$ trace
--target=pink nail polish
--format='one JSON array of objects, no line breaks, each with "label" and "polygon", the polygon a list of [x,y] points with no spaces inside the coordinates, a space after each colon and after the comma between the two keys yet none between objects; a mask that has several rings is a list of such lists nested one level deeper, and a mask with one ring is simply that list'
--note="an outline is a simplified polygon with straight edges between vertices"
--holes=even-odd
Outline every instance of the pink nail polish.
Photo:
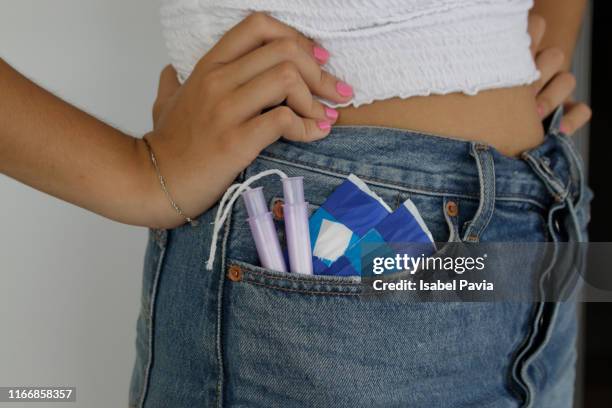
[{"label": "pink nail polish", "polygon": [[321,121],[317,122],[317,126],[318,126],[320,130],[327,131],[331,129],[331,122],[326,120],[325,121]]},{"label": "pink nail polish", "polygon": [[332,108],[326,107],[325,108],[325,113],[328,118],[332,120],[336,120],[337,119],[339,115],[338,111]]},{"label": "pink nail polish", "polygon": [[329,58],[330,54],[327,50],[319,46],[314,46],[313,49],[313,55],[316,60],[320,63],[322,64],[326,62]]},{"label": "pink nail polish", "polygon": [[348,97],[353,95],[353,88],[349,85],[343,82],[339,81],[336,85],[336,89],[338,93],[339,94],[344,97]]},{"label": "pink nail polish", "polygon": [[537,108],[537,112],[540,117],[543,118],[545,113],[544,110],[544,108],[540,105],[538,105]]},{"label": "pink nail polish", "polygon": [[563,124],[561,124],[559,129],[561,133],[566,134],[570,133],[569,132],[569,130],[567,126]]}]

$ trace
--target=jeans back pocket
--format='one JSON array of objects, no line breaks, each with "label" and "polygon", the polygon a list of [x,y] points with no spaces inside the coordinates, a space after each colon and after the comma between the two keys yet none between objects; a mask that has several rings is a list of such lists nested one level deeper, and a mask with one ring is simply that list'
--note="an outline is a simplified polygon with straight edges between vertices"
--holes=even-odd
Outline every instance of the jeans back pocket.
[{"label": "jeans back pocket", "polygon": [[[234,206],[228,224],[229,228],[224,242],[225,274],[230,281],[247,283],[280,290],[314,294],[359,294],[359,280],[353,277],[331,276],[310,276],[273,271],[259,266],[257,252],[247,220],[248,214],[242,201],[238,200]],[[411,194],[388,183],[383,186],[378,183],[368,183],[367,177],[361,176],[371,189],[385,201],[393,210],[408,198],[413,200],[435,239],[443,243],[457,238],[457,221],[445,213],[446,205],[455,203],[442,196],[437,195]],[[327,198],[345,179],[348,174],[342,174],[329,169],[297,167],[287,163],[279,163],[261,156],[245,171],[244,180],[263,171],[274,169],[281,170],[289,176],[302,176],[304,180],[304,193],[311,212],[320,206]],[[282,213],[278,208],[282,200],[282,186],[278,176],[271,176],[259,180],[256,186],[262,186],[273,216],[278,236],[282,247],[285,240]]]}]

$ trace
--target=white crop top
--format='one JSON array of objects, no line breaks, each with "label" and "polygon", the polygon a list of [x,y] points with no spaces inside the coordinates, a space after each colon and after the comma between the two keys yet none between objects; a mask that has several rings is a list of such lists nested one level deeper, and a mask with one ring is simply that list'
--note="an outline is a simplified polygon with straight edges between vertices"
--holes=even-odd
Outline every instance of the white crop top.
[{"label": "white crop top", "polygon": [[349,103],[355,106],[394,97],[408,98],[412,96],[461,92],[472,95],[482,90],[528,84],[536,80],[539,75],[529,50],[530,38],[527,32],[527,16],[533,0],[162,0],[161,17],[164,35],[171,60],[182,81],[186,79],[201,56],[207,52],[225,32],[253,11],[263,11],[309,36],[328,50],[331,56],[324,68],[354,87],[354,99]]}]

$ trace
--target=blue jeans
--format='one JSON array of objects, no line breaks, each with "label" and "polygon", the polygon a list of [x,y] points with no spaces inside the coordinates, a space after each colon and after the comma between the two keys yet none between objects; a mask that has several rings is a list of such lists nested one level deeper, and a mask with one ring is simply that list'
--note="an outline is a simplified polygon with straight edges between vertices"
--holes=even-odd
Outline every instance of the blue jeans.
[{"label": "blue jeans", "polygon": [[[131,386],[130,405],[136,407],[491,407],[572,407],[575,370],[576,311],[574,303],[483,302],[479,303],[403,303],[382,298],[359,296],[359,286],[351,278],[284,274],[259,268],[243,204],[238,201],[219,238],[219,249],[212,272],[205,269],[216,206],[201,216],[197,227],[186,225],[170,231],[151,230],[144,268],[142,308],[137,328],[137,357]],[[409,197],[415,203],[437,242],[536,242],[586,239],[590,192],[584,185],[580,160],[566,136],[558,132],[559,112],[543,144],[519,158],[505,157],[487,145],[400,130],[375,127],[336,127],[325,140],[309,144],[280,141],[266,149],[242,175],[242,179],[275,167],[292,176],[304,176],[306,198],[315,209],[350,172],[358,175],[393,208]],[[278,178],[261,179],[271,205],[283,193]],[[282,235],[282,220],[277,223]]]}]

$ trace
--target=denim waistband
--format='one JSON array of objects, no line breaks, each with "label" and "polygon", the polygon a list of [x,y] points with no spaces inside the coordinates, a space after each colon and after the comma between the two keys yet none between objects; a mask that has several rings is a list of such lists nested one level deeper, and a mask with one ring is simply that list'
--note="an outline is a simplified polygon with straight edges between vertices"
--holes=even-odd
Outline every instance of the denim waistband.
[{"label": "denim waistband", "polygon": [[494,172],[494,183],[495,199],[528,201],[546,208],[555,196],[533,169],[533,162],[542,167],[568,189],[574,170],[573,158],[567,149],[573,149],[568,142],[561,140],[568,138],[554,129],[550,130],[541,145],[524,153],[521,157],[507,157],[486,144],[449,138],[412,131],[392,128],[365,126],[335,126],[327,138],[311,143],[299,143],[282,140],[265,149],[260,157],[273,161],[304,167],[310,170],[343,175],[354,173],[369,183],[403,188],[408,192],[437,195],[450,195],[478,200],[483,187],[479,160],[477,160],[478,152],[486,152]]}]

